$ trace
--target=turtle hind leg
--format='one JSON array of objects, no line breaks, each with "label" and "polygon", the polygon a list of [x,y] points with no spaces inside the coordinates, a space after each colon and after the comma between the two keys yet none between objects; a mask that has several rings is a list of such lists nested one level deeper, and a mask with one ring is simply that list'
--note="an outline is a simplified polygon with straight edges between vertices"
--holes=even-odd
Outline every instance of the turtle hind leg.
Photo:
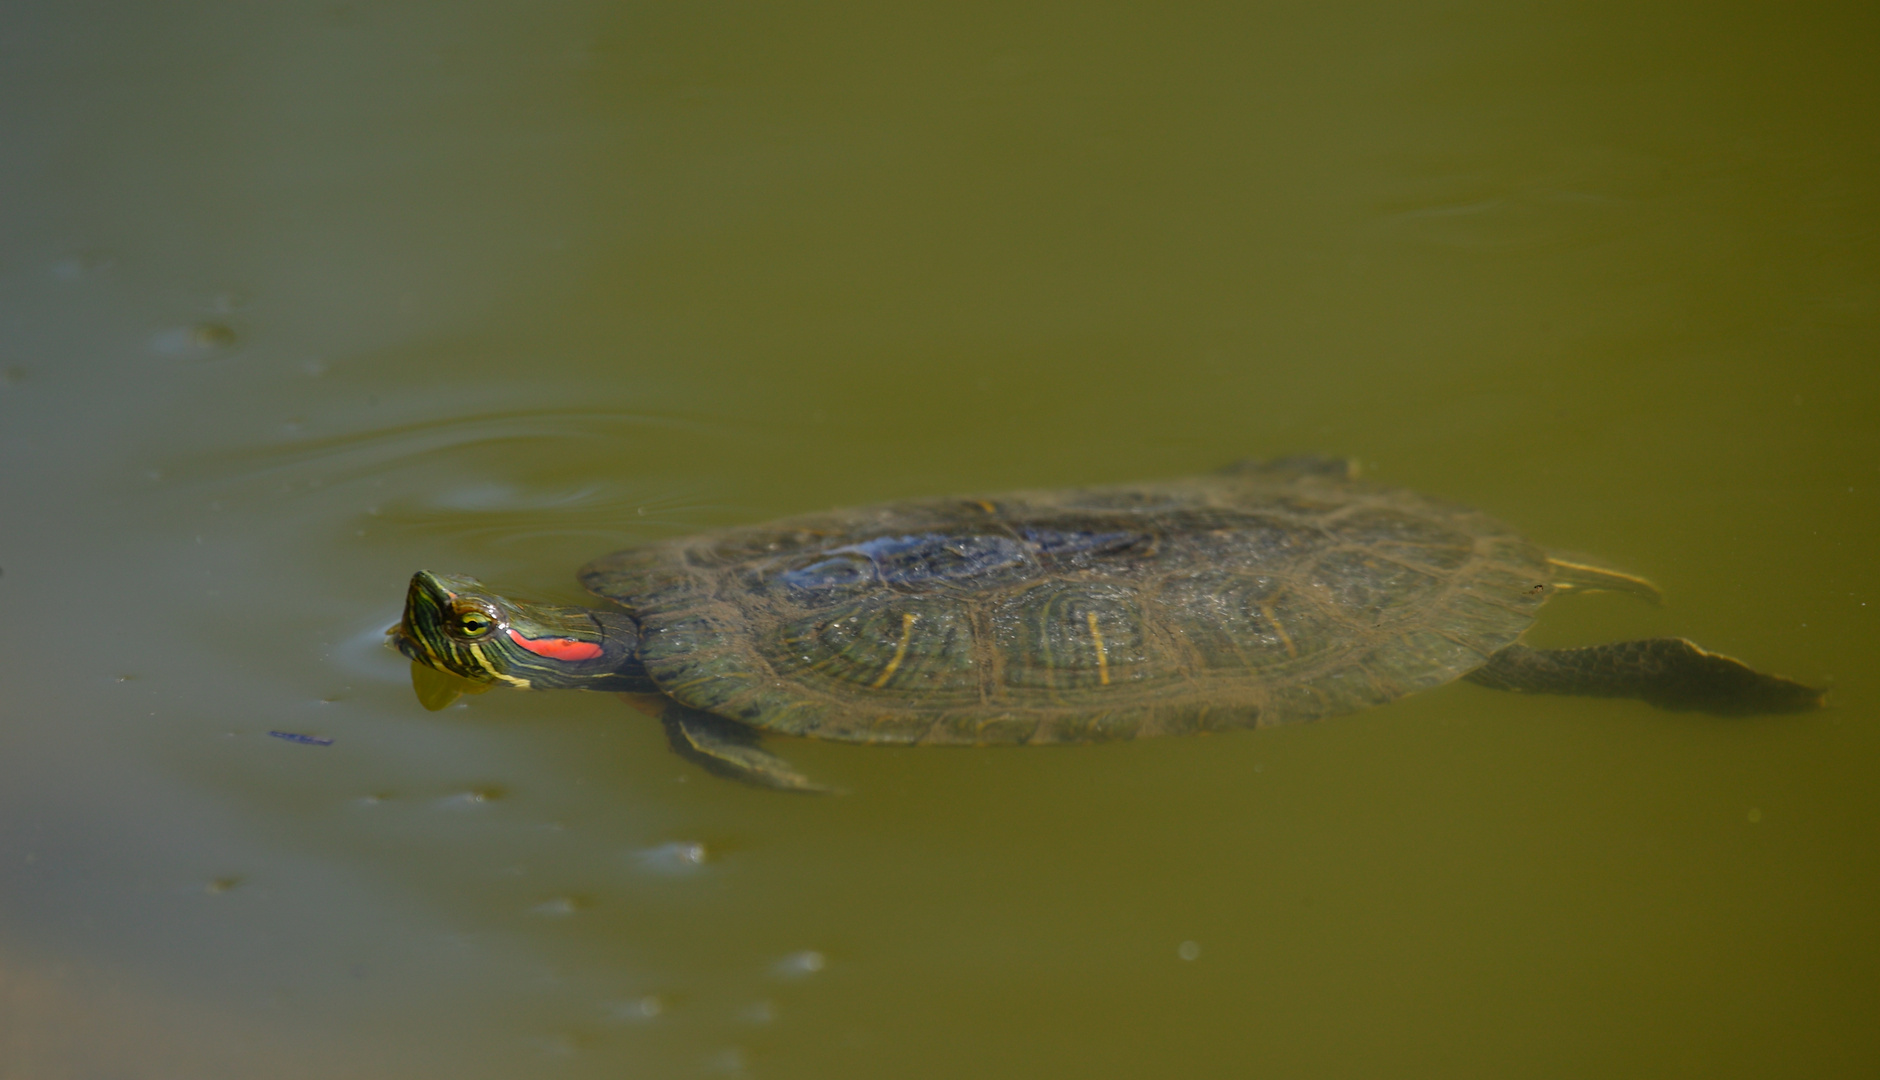
[{"label": "turtle hind leg", "polygon": [[1807,711],[1823,706],[1824,692],[1779,676],[1760,673],[1730,657],[1707,651],[1682,638],[1656,638],[1560,650],[1541,650],[1513,644],[1494,654],[1485,666],[1465,677],[1478,684],[1518,692],[1632,698],[1669,710],[1694,710],[1716,715],[1745,715]]},{"label": "turtle hind leg", "polygon": [[831,789],[814,783],[783,759],[762,748],[757,732],[744,724],[675,703],[668,703],[660,716],[674,751],[712,773],[756,786],[786,791],[825,794],[833,793]]}]

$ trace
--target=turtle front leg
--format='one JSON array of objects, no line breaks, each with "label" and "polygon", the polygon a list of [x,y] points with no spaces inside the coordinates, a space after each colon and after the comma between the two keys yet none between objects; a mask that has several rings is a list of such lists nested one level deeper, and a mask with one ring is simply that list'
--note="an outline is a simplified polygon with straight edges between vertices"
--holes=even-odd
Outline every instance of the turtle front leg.
[{"label": "turtle front leg", "polygon": [[1758,672],[1731,657],[1709,652],[1683,638],[1657,638],[1572,649],[1542,650],[1514,644],[1494,654],[1486,665],[1465,678],[1491,688],[1531,693],[1634,698],[1667,710],[1693,710],[1718,715],[1745,715],[1807,711],[1823,706],[1824,692],[1786,678]]},{"label": "turtle front leg", "polygon": [[660,715],[674,752],[715,774],[756,786],[779,790],[830,795],[834,790],[812,782],[783,759],[762,748],[757,732],[744,724],[668,701]]}]

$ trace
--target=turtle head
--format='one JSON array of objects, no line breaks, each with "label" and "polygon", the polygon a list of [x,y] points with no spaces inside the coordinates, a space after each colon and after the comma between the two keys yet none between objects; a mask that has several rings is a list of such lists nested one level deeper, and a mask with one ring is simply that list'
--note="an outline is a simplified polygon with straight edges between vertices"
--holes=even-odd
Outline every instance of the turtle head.
[{"label": "turtle head", "polygon": [[[527,603],[502,597],[472,578],[419,571],[411,578],[402,622],[388,632],[391,645],[418,665],[465,680],[469,685],[456,684],[444,699],[445,705],[460,692],[472,692],[500,684],[526,689],[588,689],[644,692],[653,689],[638,658],[638,626],[626,614],[555,605]],[[414,666],[414,683],[427,706],[442,695]]]}]

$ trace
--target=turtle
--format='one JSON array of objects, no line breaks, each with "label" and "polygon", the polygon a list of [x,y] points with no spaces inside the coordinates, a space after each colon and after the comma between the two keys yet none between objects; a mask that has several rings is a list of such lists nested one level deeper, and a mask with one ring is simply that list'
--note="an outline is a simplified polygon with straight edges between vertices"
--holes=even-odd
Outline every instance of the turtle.
[{"label": "turtle", "polygon": [[1818,709],[1824,692],[1672,637],[1559,649],[1529,648],[1519,638],[1554,593],[1608,589],[1658,599],[1649,580],[1540,547],[1484,512],[1361,479],[1345,459],[1296,457],[1239,463],[1209,475],[1156,482],[899,502],[826,512],[650,543],[598,558],[579,571],[579,581],[608,605],[584,608],[508,599],[469,577],[417,571],[390,644],[410,659],[419,699],[432,709],[491,686],[612,691],[660,719],[676,752],[713,772],[765,787],[825,791],[760,743],[764,732],[870,744],[1023,745],[1092,742],[1267,726],[1341,715],[1460,679],[1506,691],[1641,699],[1660,708],[1737,715]]}]

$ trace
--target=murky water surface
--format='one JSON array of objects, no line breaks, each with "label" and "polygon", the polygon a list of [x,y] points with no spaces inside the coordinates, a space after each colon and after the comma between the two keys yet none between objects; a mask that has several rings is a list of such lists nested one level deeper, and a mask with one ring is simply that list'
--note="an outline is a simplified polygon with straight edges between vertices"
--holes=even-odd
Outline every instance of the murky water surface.
[{"label": "murky water surface", "polygon": [[[1876,681],[1880,142],[1872,6],[1116,6],[195,4],[13,6],[0,39],[0,230],[0,1047],[7,1077],[1869,1076],[1879,1069],[1880,679]],[[1463,684],[1327,723],[1223,737],[1049,750],[910,750],[790,743],[790,759],[849,795],[792,799],[713,779],[669,754],[657,724],[602,695],[492,693],[430,715],[381,641],[411,570],[429,566],[568,601],[583,560],[641,540],[879,498],[1182,475],[1255,454],[1353,454],[1376,476],[1466,502],[1663,584],[1663,607],[1600,595],[1552,603],[1532,640],[1553,645],[1673,632],[1835,690],[1829,712],[1724,723],[1617,702],[1513,698]]]}]

